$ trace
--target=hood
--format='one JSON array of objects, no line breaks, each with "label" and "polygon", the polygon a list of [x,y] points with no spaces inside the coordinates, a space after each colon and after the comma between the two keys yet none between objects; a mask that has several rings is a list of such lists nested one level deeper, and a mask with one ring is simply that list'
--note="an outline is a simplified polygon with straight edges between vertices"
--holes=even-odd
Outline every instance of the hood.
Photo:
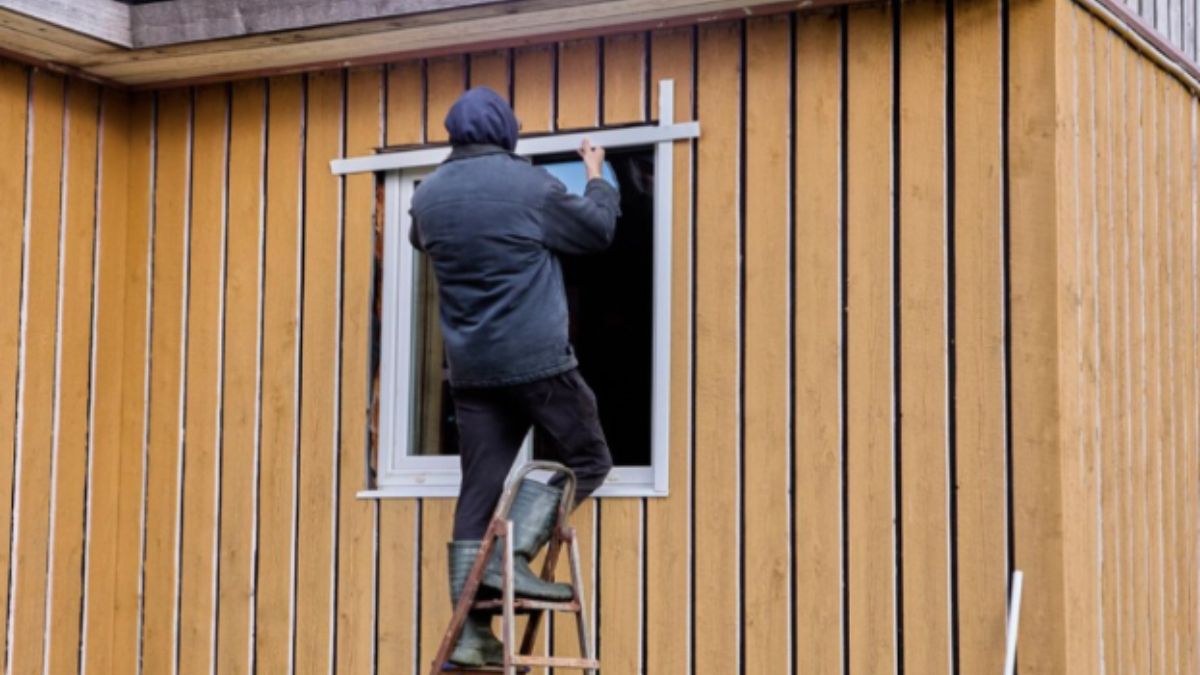
[{"label": "hood", "polygon": [[511,151],[515,149],[519,129],[517,120],[511,106],[498,94],[488,87],[476,87],[466,92],[452,105],[445,119],[445,126],[453,145],[486,144],[498,146]]}]

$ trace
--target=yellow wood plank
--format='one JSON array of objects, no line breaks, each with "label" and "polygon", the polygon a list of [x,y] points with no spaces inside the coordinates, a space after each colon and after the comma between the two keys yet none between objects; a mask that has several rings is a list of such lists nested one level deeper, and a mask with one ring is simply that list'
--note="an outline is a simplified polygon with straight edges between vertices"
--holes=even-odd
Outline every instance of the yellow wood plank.
[{"label": "yellow wood plank", "polygon": [[1181,187],[1180,202],[1185,206],[1177,226],[1177,246],[1181,249],[1180,270],[1176,287],[1181,297],[1177,349],[1180,356],[1177,366],[1181,381],[1180,406],[1183,427],[1180,448],[1178,497],[1182,518],[1180,526],[1181,614],[1181,643],[1180,664],[1181,670],[1195,669],[1193,627],[1196,616],[1192,603],[1197,587],[1197,579],[1187,571],[1195,570],[1191,553],[1194,545],[1195,517],[1192,502],[1193,491],[1190,480],[1193,474],[1196,443],[1196,409],[1193,402],[1195,367],[1191,325],[1195,312],[1190,298],[1194,276],[1190,251],[1193,218],[1191,206],[1194,199],[1195,178],[1191,151],[1194,135],[1192,116],[1194,101],[1190,95],[1182,95],[1179,101],[1181,145],[1178,163],[1181,173]]},{"label": "yellow wood plank", "polygon": [[1102,594],[1103,572],[1100,554],[1103,544],[1102,513],[1103,503],[1101,482],[1103,455],[1101,419],[1102,387],[1100,341],[1101,326],[1100,311],[1101,282],[1098,268],[1102,218],[1105,206],[1100,175],[1104,167],[1099,155],[1099,147],[1103,137],[1098,108],[1101,93],[1095,61],[1097,54],[1095,19],[1080,8],[1078,12],[1080,34],[1085,47],[1080,53],[1081,123],[1086,130],[1081,136],[1082,177],[1086,187],[1082,190],[1081,255],[1082,325],[1081,340],[1082,356],[1081,427],[1086,431],[1081,437],[1085,441],[1081,478],[1086,506],[1086,526],[1079,528],[1090,554],[1085,565],[1074,569],[1087,575],[1089,582],[1086,598],[1086,610],[1091,619],[1081,632],[1089,647],[1089,657],[1079,665],[1101,671],[1104,655],[1101,648],[1106,617]]},{"label": "yellow wood plank", "polygon": [[[378,667],[380,672],[420,671],[429,666],[416,660],[418,646],[415,639],[419,620],[415,608],[420,590],[417,575],[419,569],[417,519],[417,500],[382,500],[379,506],[378,525],[379,547],[378,596],[389,600],[378,603],[378,630],[377,643]],[[388,144],[419,143],[424,136],[423,117],[424,87],[420,62],[414,61],[391,65],[388,70],[386,139]],[[383,232],[377,231],[376,256]]]},{"label": "yellow wood plank", "polygon": [[1149,245],[1146,229],[1154,220],[1153,174],[1147,172],[1147,163],[1153,148],[1152,120],[1153,116],[1153,69],[1140,58],[1134,59],[1137,75],[1137,148],[1130,152],[1139,178],[1137,210],[1134,231],[1137,266],[1134,325],[1135,329],[1136,376],[1134,398],[1136,448],[1134,466],[1135,502],[1135,526],[1138,531],[1137,566],[1138,612],[1140,623],[1138,652],[1140,665],[1149,673],[1155,657],[1154,638],[1152,631],[1151,559],[1150,480],[1149,442],[1151,431],[1151,414],[1147,405],[1152,379],[1148,365],[1153,356],[1151,336],[1146,329],[1150,308],[1150,289],[1147,283]]},{"label": "yellow wood plank", "polygon": [[53,466],[54,494],[52,513],[51,596],[49,600],[50,624],[47,672],[52,673],[77,673],[79,668],[80,625],[76,619],[82,610],[82,576],[84,538],[85,486],[88,479],[89,392],[91,375],[96,186],[98,143],[99,89],[93,85],[72,80],[67,89],[66,190],[61,278],[60,325],[60,345],[57,392],[58,420]]},{"label": "yellow wood plank", "polygon": [[217,670],[222,673],[248,673],[251,667],[251,634],[254,550],[258,455],[260,310],[262,275],[260,263],[264,230],[263,180],[265,165],[266,84],[261,80],[250,80],[233,84],[230,110],[227,250],[224,310],[220,495],[219,586],[218,591]]},{"label": "yellow wood plank", "polygon": [[1117,565],[1119,572],[1117,597],[1119,629],[1117,668],[1122,672],[1134,672],[1134,640],[1137,624],[1134,609],[1137,591],[1133,584],[1134,523],[1132,517],[1133,500],[1131,471],[1133,442],[1130,384],[1131,380],[1132,342],[1130,331],[1130,291],[1132,259],[1130,255],[1130,205],[1133,198],[1129,169],[1129,140],[1132,134],[1128,102],[1131,90],[1128,77],[1127,49],[1117,42],[1111,51],[1110,75],[1111,79],[1112,169],[1113,277],[1114,289],[1115,393],[1116,423],[1114,464],[1118,511],[1116,524],[1118,535]]},{"label": "yellow wood plank", "polygon": [[[363,416],[368,404],[371,329],[373,324],[372,298],[374,246],[375,177],[368,174],[346,177],[343,226],[344,250],[342,289],[342,349],[340,493],[338,556],[337,673],[372,673],[375,666],[373,656],[374,636],[376,519],[378,502],[357,499],[356,493],[364,488],[366,436]],[[347,95],[346,155],[367,154],[383,142],[381,110],[383,87],[382,69],[366,68],[350,71]]]},{"label": "yellow wood plank", "polygon": [[426,111],[426,142],[435,143],[448,143],[448,134],[444,125],[444,119],[451,106],[464,90],[465,84],[465,60],[461,55],[431,59],[427,64],[426,84],[427,88]]},{"label": "yellow wood plank", "polygon": [[959,665],[963,672],[1001,672],[1004,664],[1003,643],[995,638],[1005,632],[1008,564],[1007,518],[1002,505],[1006,502],[1004,392],[1004,321],[1002,173],[1000,1],[988,1],[956,4],[954,20],[955,210],[955,275],[956,421],[958,512]]},{"label": "yellow wood plank", "polygon": [[[381,671],[400,670],[414,667],[417,647],[414,638],[416,634],[417,567],[417,504],[415,500],[386,500],[380,503],[379,524],[379,566],[378,579],[380,597],[395,598],[392,602],[379,604],[378,660]],[[421,62],[412,61],[391,65],[388,71],[387,144],[403,144],[420,142],[423,137],[424,80]]]},{"label": "yellow wood plank", "polygon": [[212,670],[212,645],[215,617],[217,512],[219,423],[224,250],[227,149],[228,99],[226,86],[216,85],[196,90],[194,99],[193,142],[188,258],[186,362],[182,510],[180,570],[178,669],[181,674],[206,673]]},{"label": "yellow wood plank", "polygon": [[1046,593],[1029,593],[1023,602],[1020,639],[1022,668],[1035,672],[1067,673],[1063,598],[1061,470],[1059,453],[1058,352],[1058,298],[1047,290],[1057,286],[1057,232],[1046,224],[1058,221],[1055,154],[1047,151],[1047,143],[1057,143],[1055,103],[1046,96],[1046,87],[1059,86],[1055,53],[1062,21],[1054,0],[1040,0],[1009,6],[1011,44],[1024,46],[1009,52],[1009,128],[1022,132],[1009,134],[1010,206],[1009,288],[1012,468],[1016,565]]},{"label": "yellow wood plank", "polygon": [[741,31],[737,24],[706,26],[700,31],[698,83],[699,92],[722,92],[715,96],[699,94],[699,116],[705,135],[698,141],[696,265],[699,272],[696,290],[696,419],[694,540],[694,667],[697,674],[737,672],[739,657],[737,631],[730,629],[738,614],[738,540],[739,450],[738,423],[739,395],[738,366],[739,353],[738,270],[738,184],[739,106]]},{"label": "yellow wood plank", "polygon": [[1174,385],[1175,444],[1172,455],[1171,488],[1174,493],[1172,504],[1175,514],[1175,525],[1172,563],[1174,567],[1176,593],[1175,598],[1176,665],[1181,672],[1188,664],[1188,620],[1187,591],[1195,582],[1195,576],[1186,565],[1188,540],[1193,534],[1188,528],[1187,492],[1186,485],[1189,433],[1190,413],[1187,408],[1188,372],[1182,368],[1187,362],[1187,331],[1184,325],[1188,320],[1190,309],[1184,284],[1192,269],[1187,258],[1187,232],[1192,224],[1192,193],[1188,184],[1190,169],[1188,146],[1192,132],[1187,114],[1187,105],[1193,97],[1175,80],[1171,80],[1171,183],[1173,188],[1171,202],[1172,214],[1171,237],[1171,302],[1175,309],[1171,313],[1172,356],[1171,361],[1171,375]]},{"label": "yellow wood plank", "polygon": [[378,672],[420,672],[429,668],[428,664],[416,660],[418,646],[415,639],[419,619],[415,611],[417,595],[420,591],[417,578],[416,502],[407,500],[383,500],[379,508],[378,630],[377,643]]},{"label": "yellow wood plank", "polygon": [[[1176,501],[1175,484],[1179,467],[1177,461],[1181,427],[1178,417],[1177,398],[1179,394],[1173,327],[1176,308],[1174,280],[1178,272],[1176,267],[1174,229],[1178,212],[1177,203],[1180,197],[1177,168],[1174,159],[1181,136],[1175,114],[1177,93],[1180,88],[1175,77],[1168,75],[1163,80],[1162,104],[1163,108],[1163,175],[1165,194],[1160,234],[1163,253],[1160,281],[1163,287],[1162,350],[1164,436],[1162,496],[1164,516],[1163,523],[1165,617],[1166,665],[1168,672],[1180,672],[1179,651],[1179,585],[1176,529],[1180,515]],[[1181,22],[1177,3],[1170,2],[1169,35],[1178,35]],[[1191,570],[1190,576],[1195,576],[1195,570]]]},{"label": "yellow wood plank", "polygon": [[[566,44],[560,46],[559,53],[557,90],[550,87],[552,80],[544,76],[541,59],[518,61],[515,75],[518,105],[524,104],[536,110],[546,110],[557,94],[558,119],[552,122],[562,129],[595,126],[598,103],[596,41],[585,41],[576,45]],[[596,621],[599,611],[595,580],[597,503],[590,499],[572,515],[571,523],[577,532],[586,599],[589,605],[593,645],[596,644]],[[555,656],[572,657],[581,655],[573,618],[563,614],[553,620],[554,645],[552,649]],[[566,580],[570,578],[567,557],[561,555],[555,578]],[[524,131],[549,131],[532,123],[543,121],[536,117],[524,120]],[[578,58],[590,53],[592,58]],[[551,122],[548,115],[544,122]]]},{"label": "yellow wood plank", "polygon": [[558,47],[557,113],[556,128],[565,130],[598,126],[599,121],[598,70],[599,41],[592,39],[563,42]]},{"label": "yellow wood plank", "polygon": [[1093,49],[1088,16],[1073,7],[1065,19],[1071,41],[1071,72],[1062,79],[1064,90],[1071,93],[1070,122],[1064,125],[1071,153],[1060,157],[1059,176],[1067,177],[1058,223],[1059,233],[1059,336],[1060,432],[1063,475],[1062,488],[1065,521],[1074,525],[1064,529],[1064,560],[1066,599],[1067,650],[1073,672],[1090,673],[1099,671],[1097,649],[1099,645],[1098,569],[1096,532],[1098,500],[1095,493],[1096,457],[1095,383],[1094,378],[1095,311],[1093,269],[1095,246],[1094,72],[1091,66]]},{"label": "yellow wood plank", "polygon": [[794,629],[798,672],[838,673],[842,667],[843,626],[842,621],[842,490],[841,375],[841,281],[840,258],[842,221],[838,167],[841,159],[841,100],[842,94],[841,19],[815,15],[798,18],[796,39],[795,220],[795,377],[795,506],[796,622]]},{"label": "yellow wood plank", "polygon": [[1191,371],[1184,369],[1187,362],[1186,337],[1183,327],[1190,309],[1187,301],[1184,280],[1190,277],[1191,269],[1187,254],[1186,227],[1190,226],[1193,205],[1190,184],[1190,166],[1187,151],[1191,137],[1190,122],[1186,116],[1186,106],[1191,100],[1190,93],[1173,79],[1170,83],[1172,207],[1172,218],[1170,230],[1172,262],[1171,273],[1172,310],[1171,317],[1171,373],[1173,384],[1173,436],[1171,477],[1173,522],[1171,557],[1174,592],[1173,601],[1174,664],[1180,673],[1186,669],[1188,644],[1187,624],[1189,615],[1186,602],[1188,589],[1195,581],[1194,569],[1186,566],[1186,543],[1194,534],[1187,527],[1190,513],[1187,509],[1187,494],[1185,484],[1187,469],[1189,411],[1186,407],[1187,386]]},{"label": "yellow wood plank", "polygon": [[[690,535],[689,518],[691,494],[690,486],[691,316],[691,206],[692,184],[690,172],[692,153],[690,143],[677,143],[674,151],[673,224],[671,408],[669,498],[648,500],[646,507],[646,643],[645,672],[664,673],[685,672],[688,661],[688,639]],[[690,28],[655,32],[651,38],[652,83],[671,78],[675,83],[675,120],[682,121],[692,119],[693,82],[692,77],[693,33]],[[656,85],[652,90],[651,115],[660,116]]]},{"label": "yellow wood plank", "polygon": [[91,394],[93,402],[92,455],[89,494],[85,612],[83,620],[87,629],[83,639],[88,646],[84,667],[89,672],[113,672],[113,660],[118,580],[123,576],[117,566],[123,480],[120,468],[126,454],[140,460],[140,446],[124,447],[121,442],[122,354],[127,337],[134,342],[125,325],[125,284],[127,223],[129,218],[128,199],[130,148],[129,121],[132,115],[127,94],[105,89],[101,94],[101,147],[97,236],[98,256],[94,377]]},{"label": "yellow wood plank", "polygon": [[[599,657],[603,666],[611,672],[639,672],[641,641],[640,569],[641,565],[642,504],[640,499],[609,499],[600,503],[599,570],[600,575],[598,595],[593,598],[599,618]],[[572,617],[564,614],[557,624],[558,630],[574,638]]]},{"label": "yellow wood plank", "polygon": [[[599,616],[599,657],[609,672],[638,672],[641,667],[642,615],[641,596],[643,504],[641,499],[607,499],[600,504],[599,567],[601,577],[596,604]],[[636,35],[607,39],[604,54],[604,124],[617,124],[644,120],[643,87],[646,54],[643,36]],[[566,620],[558,625],[570,625],[569,617],[563,615]]]},{"label": "yellow wood plank", "polygon": [[420,513],[420,563],[418,589],[420,606],[419,627],[420,641],[416,672],[426,672],[430,667],[450,620],[452,611],[447,573],[447,557],[446,544],[450,538],[456,501],[449,499],[423,499]]},{"label": "yellow wood plank", "polygon": [[[140,653],[141,585],[143,556],[145,455],[148,425],[146,417],[148,403],[150,298],[149,293],[149,257],[152,251],[153,142],[155,105],[153,94],[141,94],[131,98],[127,132],[129,136],[126,194],[128,214],[125,248],[126,264],[121,272],[125,295],[123,317],[125,331],[121,354],[122,379],[119,465],[120,477],[117,513],[114,616],[111,644],[112,653],[111,672],[136,672]],[[88,649],[89,661],[94,652]]]},{"label": "yellow wood plank", "polygon": [[1098,480],[1100,490],[1102,550],[1101,569],[1101,605],[1103,624],[1104,663],[1119,668],[1121,652],[1120,616],[1121,606],[1120,568],[1119,489],[1122,476],[1118,459],[1121,437],[1119,431],[1119,410],[1116,404],[1119,384],[1119,360],[1116,333],[1118,307],[1116,293],[1116,221],[1114,211],[1116,189],[1112,181],[1114,169],[1113,81],[1111,43],[1105,30],[1094,31],[1093,67],[1095,80],[1095,138],[1097,211],[1094,302],[1098,313],[1098,353],[1096,357],[1098,388],[1096,417],[1100,425],[1097,449],[1100,458]]},{"label": "yellow wood plank", "polygon": [[[1197,487],[1197,478],[1200,474],[1200,441],[1200,415],[1200,372],[1197,360],[1197,350],[1200,346],[1200,332],[1198,324],[1200,277],[1197,273],[1197,243],[1196,216],[1195,211],[1185,222],[1184,246],[1189,251],[1186,257],[1189,271],[1185,276],[1186,314],[1184,347],[1186,354],[1184,372],[1191,374],[1186,385],[1186,404],[1189,415],[1185,480],[1187,498],[1188,532],[1195,532],[1197,525],[1197,510],[1200,491]],[[1193,671],[1200,666],[1197,644],[1200,627],[1200,581],[1193,577],[1186,592],[1187,624],[1186,643],[1187,647],[1186,670]],[[1187,153],[1188,198],[1193,202],[1198,198],[1197,189],[1198,178],[1196,161],[1197,145],[1197,101],[1189,100],[1186,105],[1185,122],[1188,126]],[[1184,561],[1187,569],[1197,569],[1198,560],[1197,539],[1189,535]]]},{"label": "yellow wood plank", "polygon": [[1174,131],[1171,127],[1170,87],[1174,78],[1158,76],[1156,135],[1158,146],[1156,178],[1158,185],[1159,208],[1157,221],[1158,263],[1153,276],[1159,303],[1157,323],[1153,326],[1156,342],[1159,402],[1157,408],[1159,426],[1157,456],[1156,498],[1159,515],[1156,523],[1160,560],[1162,662],[1166,672],[1175,672],[1173,603],[1175,594],[1173,567],[1173,533],[1174,511],[1172,487],[1174,442],[1173,381],[1170,334],[1171,306],[1172,243],[1170,233],[1174,192],[1172,169],[1170,161]]},{"label": "yellow wood plank", "polygon": [[388,98],[386,104],[386,141],[388,145],[398,145],[419,143],[423,140],[424,79],[422,62],[416,61],[408,61],[389,65],[387,73],[387,86]]},{"label": "yellow wood plank", "polygon": [[937,2],[905,5],[901,16],[900,91],[900,181],[899,300],[901,384],[900,388],[901,501],[904,606],[902,620],[906,671],[928,673],[946,672],[951,666],[950,588],[949,453],[947,394],[947,292],[945,163],[946,31],[944,6]]},{"label": "yellow wood plank", "polygon": [[301,80],[297,77],[272,79],[269,84],[267,147],[266,228],[264,278],[262,398],[256,615],[255,628],[255,658],[259,672],[287,672],[292,646],[292,568],[294,557],[295,533],[293,523],[295,504],[296,421],[298,412],[298,342],[301,216],[298,210],[301,164],[303,105]]},{"label": "yellow wood plank", "polygon": [[506,50],[492,51],[472,54],[469,59],[470,77],[470,87],[485,86],[491,88],[503,97],[508,100],[510,87],[510,52]]},{"label": "yellow wood plank", "polygon": [[1173,523],[1175,516],[1171,483],[1174,470],[1174,455],[1173,364],[1171,358],[1170,324],[1171,318],[1171,275],[1172,243],[1170,233],[1174,197],[1172,170],[1170,160],[1174,138],[1170,115],[1171,105],[1170,90],[1175,81],[1170,75],[1163,73],[1159,83],[1159,165],[1158,169],[1160,209],[1158,224],[1160,260],[1157,277],[1160,301],[1159,320],[1157,327],[1159,345],[1158,349],[1160,402],[1158,409],[1160,413],[1159,488],[1161,566],[1163,602],[1162,607],[1163,651],[1164,667],[1170,672],[1176,671],[1174,621]]},{"label": "yellow wood plank", "polygon": [[[0,153],[14,160],[5,163],[0,171],[0,309],[0,374],[0,573],[7,577],[9,570],[10,539],[7,535],[11,528],[13,476],[16,433],[17,385],[18,381],[24,228],[25,171],[27,116],[29,97],[29,75],[27,69],[16,64],[6,62],[0,65],[0,118],[8,121],[0,127]],[[7,607],[9,590],[7,586],[0,590],[0,599]]]},{"label": "yellow wood plank", "polygon": [[[1188,535],[1181,537],[1182,546],[1181,569],[1196,570],[1195,537],[1190,534],[1196,531],[1195,490],[1197,430],[1195,331],[1194,327],[1196,310],[1194,293],[1196,278],[1193,246],[1195,221],[1192,211],[1188,208],[1181,223],[1180,246],[1184,249],[1182,260],[1184,269],[1179,285],[1183,300],[1182,324],[1180,328],[1182,361],[1180,365],[1183,381],[1182,405],[1184,412],[1183,466],[1180,480],[1183,486],[1181,507],[1184,511],[1183,531]],[[1197,667],[1196,654],[1196,625],[1197,611],[1195,603],[1200,585],[1194,575],[1186,575],[1181,601],[1183,610],[1181,670],[1193,670]],[[1182,102],[1183,150],[1183,199],[1189,204],[1196,200],[1195,143],[1195,100],[1188,96]]]},{"label": "yellow wood plank", "polygon": [[168,672],[174,667],[177,618],[179,533],[181,429],[185,305],[186,299],[184,274],[187,269],[187,183],[189,178],[191,94],[188,90],[175,90],[159,94],[157,113],[153,233],[150,377],[145,519],[145,548],[142,635],[142,658],[146,672]]},{"label": "yellow wood plank", "polygon": [[297,548],[295,665],[298,673],[326,673],[330,669],[333,620],[331,569],[337,552],[334,531],[337,447],[336,435],[338,326],[337,317],[340,225],[338,179],[329,172],[329,161],[342,156],[343,102],[343,81],[341,72],[323,72],[308,76],[305,155],[303,280],[300,381],[301,390],[297,541],[301,543]]},{"label": "yellow wood plank", "polygon": [[1144,82],[1149,124],[1145,141],[1143,174],[1147,205],[1144,233],[1146,256],[1145,264],[1146,304],[1145,312],[1147,389],[1146,404],[1146,434],[1148,533],[1148,550],[1150,625],[1150,661],[1152,672],[1161,672],[1165,666],[1166,641],[1164,635],[1164,611],[1162,531],[1162,436],[1163,430],[1160,314],[1162,310],[1159,270],[1163,260],[1159,235],[1164,201],[1159,194],[1163,187],[1160,160],[1160,155],[1164,150],[1160,135],[1162,120],[1161,78],[1156,68],[1151,67]]},{"label": "yellow wood plank", "polygon": [[1128,158],[1131,178],[1136,177],[1136,183],[1131,187],[1127,218],[1131,265],[1129,285],[1130,291],[1130,324],[1131,346],[1130,405],[1132,421],[1131,466],[1132,537],[1133,541],[1131,572],[1133,576],[1134,600],[1134,622],[1130,629],[1134,635],[1135,672],[1150,672],[1150,658],[1148,578],[1148,531],[1146,501],[1146,428],[1145,311],[1145,286],[1142,271],[1145,261],[1144,225],[1147,209],[1142,162],[1147,122],[1146,64],[1136,55],[1128,60],[1128,91],[1127,95],[1129,120]]},{"label": "yellow wood plank", "polygon": [[887,672],[896,667],[895,614],[896,569],[893,500],[894,462],[892,342],[892,267],[891,168],[887,159],[891,154],[892,97],[890,87],[882,85],[891,80],[891,18],[888,12],[873,8],[849,13],[848,114],[848,195],[847,342],[846,423],[847,443],[849,560],[845,583],[849,586],[850,671]]},{"label": "yellow wood plank", "polygon": [[514,54],[513,100],[512,104],[524,131],[548,130],[552,127],[553,99],[551,95],[554,73],[554,53],[551,47],[544,46],[517,49]]},{"label": "yellow wood plank", "polygon": [[644,34],[638,33],[604,38],[604,93],[602,119],[605,124],[616,124],[643,121],[645,114],[646,39]]},{"label": "yellow wood plank", "polygon": [[1150,410],[1156,417],[1156,425],[1152,480],[1154,484],[1151,508],[1155,511],[1154,532],[1157,567],[1156,590],[1159,595],[1157,609],[1158,628],[1156,640],[1159,644],[1161,668],[1173,672],[1171,623],[1170,528],[1171,509],[1167,496],[1171,469],[1169,461],[1171,442],[1171,383],[1168,326],[1170,306],[1169,281],[1170,241],[1167,232],[1170,216],[1170,186],[1169,163],[1170,143],[1167,88],[1169,76],[1156,70],[1155,95],[1155,120],[1154,129],[1156,146],[1154,176],[1157,183],[1157,215],[1152,233],[1156,262],[1149,281],[1154,285],[1156,309],[1154,322],[1150,328],[1154,336],[1155,404]]},{"label": "yellow wood plank", "polygon": [[[455,500],[422,500],[420,520],[421,540],[419,589],[421,608],[418,671],[429,668],[446,628],[450,621],[450,588],[446,573],[446,542],[450,541],[455,507]],[[445,115],[462,91],[464,85],[463,56],[447,56],[430,60],[426,67],[426,102],[425,139],[431,143],[445,143],[449,139],[443,123]]]},{"label": "yellow wood plank", "polygon": [[745,624],[743,628],[746,672],[779,672],[787,670],[790,656],[788,628],[791,600],[787,591],[790,569],[789,522],[789,388],[789,228],[789,147],[780,140],[790,123],[791,18],[787,15],[749,20],[746,30],[745,99],[754,103],[746,107],[745,223],[744,376],[744,524]]},{"label": "yellow wood plank", "polygon": [[62,176],[64,80],[44,73],[34,73],[32,85],[32,119],[29,212],[29,236],[26,242],[24,305],[27,311],[22,338],[24,353],[18,434],[13,548],[13,596],[10,601],[10,663],[17,673],[43,669],[43,656],[49,520],[55,389],[56,313],[59,274],[60,208],[59,184]]}]

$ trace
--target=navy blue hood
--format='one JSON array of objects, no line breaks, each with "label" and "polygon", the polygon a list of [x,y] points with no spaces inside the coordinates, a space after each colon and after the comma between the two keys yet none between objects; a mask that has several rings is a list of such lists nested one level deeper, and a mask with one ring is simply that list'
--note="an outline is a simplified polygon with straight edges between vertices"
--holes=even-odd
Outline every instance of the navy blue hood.
[{"label": "navy blue hood", "polygon": [[464,93],[451,107],[445,119],[445,126],[453,145],[488,144],[502,147],[510,151],[515,149],[519,131],[517,120],[511,106],[498,94],[488,87],[476,87]]}]

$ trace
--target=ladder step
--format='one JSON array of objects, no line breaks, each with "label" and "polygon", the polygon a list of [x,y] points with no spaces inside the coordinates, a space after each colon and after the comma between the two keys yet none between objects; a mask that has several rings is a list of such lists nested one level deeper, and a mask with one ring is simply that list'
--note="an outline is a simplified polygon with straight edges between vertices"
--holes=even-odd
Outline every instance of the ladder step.
[{"label": "ladder step", "polygon": [[[479,665],[479,667],[472,667],[472,665],[456,665],[449,663],[441,670],[445,673],[474,673],[478,674],[493,673],[504,673],[504,667],[501,665]],[[531,669],[526,665],[518,665],[517,669],[517,673],[527,673]]]},{"label": "ladder step", "polygon": [[518,666],[550,667],[557,668],[586,670],[599,669],[599,661],[595,659],[564,657],[557,657],[535,656],[515,655],[512,662]]},{"label": "ladder step", "polygon": [[[513,608],[517,611],[551,611],[579,613],[581,608],[578,602],[574,600],[567,602],[559,602],[524,599],[519,598],[514,600]],[[503,608],[503,600],[485,600],[474,603],[473,608],[479,610],[494,610]]]}]

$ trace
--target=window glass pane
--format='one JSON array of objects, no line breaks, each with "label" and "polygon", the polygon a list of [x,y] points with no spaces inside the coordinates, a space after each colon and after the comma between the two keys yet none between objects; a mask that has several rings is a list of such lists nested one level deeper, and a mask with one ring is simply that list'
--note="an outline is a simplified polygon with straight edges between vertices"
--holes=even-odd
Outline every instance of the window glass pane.
[{"label": "window glass pane", "polygon": [[[563,183],[569,193],[583,195],[586,185],[586,170],[582,161],[578,160],[550,162],[540,165]],[[603,166],[602,176],[611,184],[619,189],[619,185],[613,170],[611,162],[606,161]]]},{"label": "window glass pane", "polygon": [[413,361],[410,406],[411,432],[410,445],[414,455],[458,455],[458,437],[440,326],[436,279],[429,257],[415,251],[413,346]]}]

